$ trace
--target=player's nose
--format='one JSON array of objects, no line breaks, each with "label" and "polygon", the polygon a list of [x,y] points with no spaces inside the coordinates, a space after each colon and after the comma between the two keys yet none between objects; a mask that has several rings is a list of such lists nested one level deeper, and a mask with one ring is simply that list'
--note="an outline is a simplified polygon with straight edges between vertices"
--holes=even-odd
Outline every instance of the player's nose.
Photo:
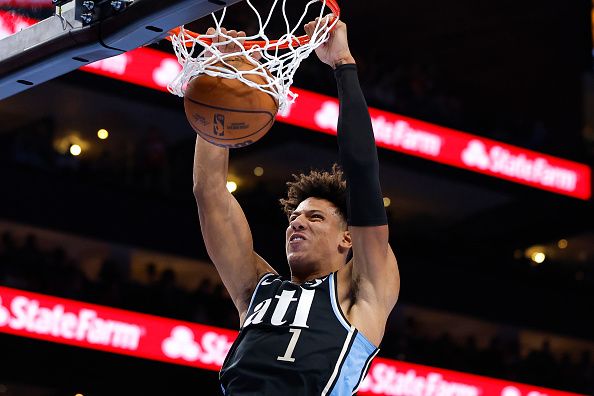
[{"label": "player's nose", "polygon": [[305,226],[303,220],[303,216],[299,216],[295,218],[290,222],[290,225],[293,230],[301,230],[305,228]]}]

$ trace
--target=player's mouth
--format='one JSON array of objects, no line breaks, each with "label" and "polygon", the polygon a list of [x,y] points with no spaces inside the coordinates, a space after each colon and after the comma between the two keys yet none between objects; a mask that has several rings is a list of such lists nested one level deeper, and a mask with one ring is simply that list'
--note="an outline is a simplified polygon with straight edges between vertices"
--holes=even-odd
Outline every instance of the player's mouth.
[{"label": "player's mouth", "polygon": [[293,233],[289,239],[289,243],[290,245],[294,245],[304,241],[308,239],[301,233]]}]

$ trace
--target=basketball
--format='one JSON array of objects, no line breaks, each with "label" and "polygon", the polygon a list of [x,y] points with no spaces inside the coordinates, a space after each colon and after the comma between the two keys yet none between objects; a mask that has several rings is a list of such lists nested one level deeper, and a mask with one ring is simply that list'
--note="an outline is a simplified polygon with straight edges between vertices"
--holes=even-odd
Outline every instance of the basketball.
[{"label": "basketball", "polygon": [[[218,146],[228,148],[238,148],[252,144],[264,136],[273,125],[278,108],[277,101],[269,94],[248,86],[237,79],[231,79],[209,76],[204,74],[196,77],[189,82],[184,97],[184,106],[187,119],[194,130],[204,139]],[[254,70],[254,65],[242,57],[236,56],[225,61],[239,70]],[[245,74],[246,78],[258,84],[266,84],[266,78],[252,74]],[[220,62],[217,66],[225,67]]]}]

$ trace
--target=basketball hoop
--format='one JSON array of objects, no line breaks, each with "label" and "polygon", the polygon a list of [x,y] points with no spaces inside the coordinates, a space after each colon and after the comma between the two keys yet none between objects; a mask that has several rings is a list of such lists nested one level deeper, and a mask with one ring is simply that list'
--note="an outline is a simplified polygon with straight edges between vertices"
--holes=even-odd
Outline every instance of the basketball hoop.
[{"label": "basketball hoop", "polygon": [[[281,112],[296,99],[297,95],[290,90],[295,72],[303,60],[307,58],[317,47],[326,42],[340,15],[340,9],[335,0],[311,0],[306,4],[304,12],[294,26],[290,25],[285,9],[287,0],[274,0],[267,17],[264,21],[250,0],[245,0],[256,15],[259,25],[258,33],[239,40],[220,31],[228,8],[223,9],[220,18],[213,14],[215,32],[211,34],[197,34],[186,29],[182,26],[170,31],[171,35],[167,38],[171,41],[179,62],[182,66],[182,70],[168,86],[169,91],[174,94],[183,97],[188,83],[191,79],[200,74],[231,79],[237,79],[247,85],[272,95],[278,103]],[[279,1],[280,2],[287,32],[278,39],[272,40],[266,35],[265,30]],[[316,3],[321,4],[318,23],[310,39],[307,35],[297,36],[296,31],[304,21],[309,9]],[[241,56],[254,66],[252,70],[239,70],[226,60],[235,58]],[[239,51],[222,53],[218,48],[232,43],[237,44]],[[334,17],[324,18],[326,7],[332,12]],[[213,39],[218,36],[224,40],[213,44]],[[259,76],[259,79],[247,79],[249,74]],[[264,81],[259,83],[253,81]]]}]

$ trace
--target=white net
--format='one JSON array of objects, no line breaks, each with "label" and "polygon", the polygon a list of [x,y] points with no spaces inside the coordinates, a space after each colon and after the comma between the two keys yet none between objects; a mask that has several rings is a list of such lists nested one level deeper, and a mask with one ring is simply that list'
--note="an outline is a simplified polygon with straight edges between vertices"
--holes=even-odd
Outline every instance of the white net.
[{"label": "white net", "polygon": [[[259,28],[257,34],[245,37],[241,41],[222,32],[223,23],[228,8],[223,9],[219,18],[213,13],[215,33],[196,37],[181,27],[178,34],[170,36],[171,41],[179,62],[182,66],[182,70],[168,86],[170,92],[182,97],[190,80],[200,74],[231,79],[237,79],[249,86],[270,94],[276,99],[281,112],[296,99],[297,95],[290,90],[296,70],[304,59],[329,38],[329,32],[337,22],[338,18],[324,18],[328,0],[312,0],[307,3],[304,11],[296,24],[290,25],[286,10],[286,0],[274,0],[267,17],[264,21],[250,0],[245,0],[257,17]],[[266,35],[265,31],[279,2],[280,2],[286,28],[286,33],[276,40],[272,40]],[[319,19],[314,32],[308,41],[296,35],[297,29],[303,25],[310,9],[316,3],[321,5],[318,15]],[[228,61],[238,56],[244,57],[254,67],[250,70],[239,70]],[[239,50],[235,52],[223,52],[219,49],[231,43],[238,44]],[[263,83],[257,83],[248,78],[249,74],[260,76],[255,80],[266,81]],[[214,44],[210,42],[217,36],[222,40]]]}]

